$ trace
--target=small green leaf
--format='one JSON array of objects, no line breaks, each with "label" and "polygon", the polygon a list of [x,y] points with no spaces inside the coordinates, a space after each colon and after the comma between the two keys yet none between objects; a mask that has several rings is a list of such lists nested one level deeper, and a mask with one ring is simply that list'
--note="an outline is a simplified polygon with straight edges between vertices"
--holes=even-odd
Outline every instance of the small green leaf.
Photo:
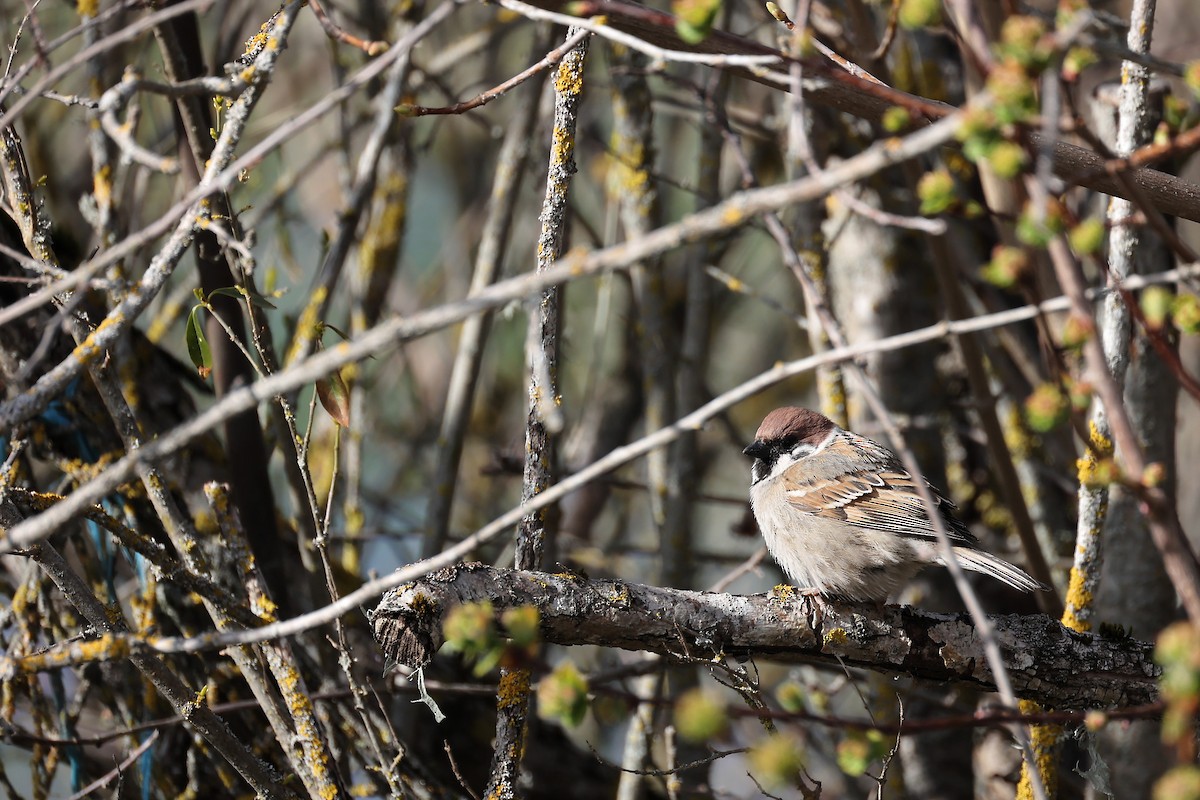
[{"label": "small green leaf", "polygon": [[1140,482],[1143,487],[1152,488],[1161,486],[1168,477],[1168,472],[1166,466],[1161,462],[1154,462],[1146,465]]},{"label": "small green leaf", "polygon": [[1007,246],[997,246],[992,252],[992,260],[981,269],[981,274],[984,279],[996,286],[1007,289],[1017,284],[1028,271],[1029,267],[1028,255],[1022,248]]},{"label": "small green leaf", "polygon": [[1019,217],[1016,228],[1017,237],[1022,243],[1032,247],[1042,248],[1048,245],[1052,237],[1063,232],[1065,225],[1062,207],[1052,201],[1040,211],[1028,202]]},{"label": "small green leaf", "polygon": [[849,731],[837,745],[837,760],[839,768],[846,774],[855,777],[865,774],[873,762],[884,757],[888,753],[888,748],[879,731]]},{"label": "small green leaf", "polygon": [[1099,251],[1103,245],[1107,231],[1104,222],[1098,219],[1093,218],[1084,221],[1077,225],[1068,232],[1068,239],[1072,247],[1079,255],[1090,255]]},{"label": "small green leaf", "polygon": [[1165,325],[1174,303],[1174,294],[1164,286],[1151,286],[1142,292],[1139,304],[1147,326],[1153,330],[1159,330]]},{"label": "small green leaf", "polygon": [[1178,294],[1171,303],[1171,313],[1174,324],[1183,334],[1194,334],[1200,332],[1200,301],[1195,294]]},{"label": "small green leaf", "polygon": [[884,130],[891,134],[899,133],[909,128],[912,123],[912,119],[911,115],[907,109],[900,106],[892,106],[885,111],[881,121]]},{"label": "small green leaf", "polygon": [[445,646],[450,650],[460,652],[468,659],[475,659],[496,647],[499,642],[494,625],[494,609],[490,602],[485,601],[481,603],[468,603],[454,607],[446,616],[443,626]]},{"label": "small green leaf", "polygon": [[996,66],[987,79],[987,87],[991,92],[993,99],[992,111],[1001,123],[1012,124],[1024,121],[1037,113],[1038,109],[1034,80],[1027,74],[1022,66],[1013,60],[1006,60]]},{"label": "small green leaf", "polygon": [[752,746],[747,756],[753,772],[760,777],[764,785],[770,788],[777,788],[793,783],[803,765],[802,745],[798,738],[790,732],[781,732],[775,735],[767,736]]},{"label": "small green leaf", "polygon": [[1153,800],[1200,800],[1200,767],[1188,764],[1174,767],[1155,783],[1153,791]]},{"label": "small green leaf", "polygon": [[1070,405],[1069,399],[1057,384],[1043,382],[1025,400],[1025,412],[1028,425],[1033,430],[1040,433],[1048,432],[1066,420]]},{"label": "small green leaf", "polygon": [[708,37],[717,14],[721,7],[722,0],[673,0],[671,6],[673,12],[676,16],[676,32],[685,43],[692,45],[698,44]]},{"label": "small green leaf", "polygon": [[[1162,733],[1164,741],[1172,743],[1193,735],[1196,710],[1200,704],[1200,636],[1192,625],[1180,622],[1167,627],[1159,634],[1154,655],[1155,661],[1163,667],[1160,682],[1161,697],[1167,704],[1167,710],[1164,716]],[[1155,794],[1155,798],[1171,796]]]},{"label": "small green leaf", "polygon": [[1063,59],[1062,68],[1062,76],[1067,81],[1076,81],[1082,72],[1099,61],[1099,58],[1095,51],[1088,47],[1082,46],[1074,46],[1069,49]]},{"label": "small green leaf", "polygon": [[265,296],[259,293],[247,290],[245,290],[245,294],[248,300],[257,307],[267,309],[273,310],[277,308],[273,303],[268,300]]},{"label": "small green leaf", "polygon": [[198,373],[202,380],[206,380],[212,371],[212,357],[210,348],[207,342],[199,316],[202,306],[195,306],[188,316],[185,328],[185,340],[189,356]]},{"label": "small green leaf", "polygon": [[344,428],[350,428],[350,391],[339,371],[335,371],[328,378],[320,379],[316,382],[316,389],[321,404],[333,420],[340,426]]},{"label": "small green leaf", "polygon": [[1095,325],[1090,318],[1077,315],[1073,313],[1068,315],[1062,326],[1060,340],[1063,347],[1072,350],[1078,350],[1095,334]]},{"label": "small green leaf", "polygon": [[322,323],[322,331],[327,330],[333,331],[336,334],[344,341],[350,341],[350,336],[339,328],[329,323]]},{"label": "small green leaf", "polygon": [[788,681],[779,685],[776,690],[776,698],[782,708],[786,711],[795,713],[805,710],[805,688],[795,681]]},{"label": "small green leaf", "polygon": [[1197,99],[1200,99],[1200,60],[1196,60],[1185,63],[1183,75],[1185,83],[1189,89]]},{"label": "small green leaf", "polygon": [[1081,380],[1069,380],[1067,388],[1068,398],[1071,408],[1076,412],[1081,414],[1086,412],[1090,407],[1095,391],[1094,387],[1090,382]]},{"label": "small green leaf", "polygon": [[538,642],[540,637],[540,616],[536,606],[529,605],[516,607],[505,610],[501,616],[501,621],[513,644],[519,647],[527,647]]},{"label": "small green leaf", "polygon": [[1001,141],[992,146],[986,156],[987,161],[999,178],[1010,179],[1017,177],[1027,162],[1027,156],[1024,149],[1014,142],[1006,141]]},{"label": "small green leaf", "polygon": [[1046,25],[1039,19],[1032,16],[1013,15],[1007,18],[1001,28],[1001,40],[995,48],[999,57],[1012,59],[1029,71],[1036,70],[1045,65],[1053,53],[1050,43],[1046,38]]},{"label": "small green leaf", "polygon": [[957,200],[954,179],[947,170],[942,169],[926,173],[918,182],[917,193],[921,201],[919,213],[928,215],[941,213],[951,208]]},{"label": "small green leaf", "polygon": [[472,670],[475,677],[482,677],[492,671],[500,662],[504,654],[504,647],[501,645],[497,645],[492,648],[480,654],[476,660]]},{"label": "small green leaf", "polygon": [[560,663],[553,672],[539,682],[537,690],[539,716],[545,719],[556,720],[570,727],[576,727],[582,723],[588,708],[588,682],[572,661],[567,660]]},{"label": "small green leaf", "polygon": [[955,134],[960,141],[976,138],[985,138],[994,141],[999,135],[999,123],[990,107],[974,104],[968,106],[964,112],[960,123]]},{"label": "small green leaf", "polygon": [[240,300],[245,298],[257,307],[268,309],[274,309],[277,307],[259,293],[251,291],[241,286],[225,287],[216,289],[211,292],[210,297],[219,295],[233,297]]},{"label": "small green leaf", "polygon": [[705,690],[697,688],[683,693],[676,701],[674,714],[675,724],[680,736],[693,743],[703,743],[720,736],[725,732],[728,722],[726,711],[720,700]]},{"label": "small green leaf", "polygon": [[941,0],[902,0],[899,15],[900,24],[908,30],[939,25],[942,17]]},{"label": "small green leaf", "polygon": [[699,26],[695,26],[679,18],[676,22],[675,30],[681,40],[688,45],[695,45],[705,41],[712,27]]}]

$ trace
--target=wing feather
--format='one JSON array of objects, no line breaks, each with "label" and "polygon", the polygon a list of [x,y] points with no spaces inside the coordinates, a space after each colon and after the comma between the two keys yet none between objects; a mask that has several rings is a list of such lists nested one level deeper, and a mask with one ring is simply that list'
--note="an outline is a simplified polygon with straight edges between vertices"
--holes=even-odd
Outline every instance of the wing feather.
[{"label": "wing feather", "polygon": [[[785,488],[790,504],[799,511],[816,515],[836,517],[856,527],[923,539],[936,539],[936,534],[918,490],[918,484],[891,453],[860,436],[853,441],[836,442],[827,449],[850,447],[868,453],[867,466],[836,474],[811,474],[794,468],[784,475]],[[927,483],[952,542],[975,547],[978,540],[953,513],[954,504]],[[864,460],[857,456],[853,461],[860,466]]]}]

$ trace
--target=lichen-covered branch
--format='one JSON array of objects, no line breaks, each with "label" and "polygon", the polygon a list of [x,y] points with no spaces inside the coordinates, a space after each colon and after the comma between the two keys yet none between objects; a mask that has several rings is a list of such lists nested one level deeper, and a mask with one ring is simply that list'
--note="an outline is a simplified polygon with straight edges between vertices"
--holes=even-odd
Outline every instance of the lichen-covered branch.
[{"label": "lichen-covered branch", "polygon": [[[557,470],[557,435],[562,427],[558,381],[560,341],[560,286],[545,288],[530,305],[526,349],[529,380],[524,469],[521,496],[523,506],[552,486]],[[536,272],[543,273],[560,258],[566,233],[569,189],[577,169],[574,154],[589,37],[584,37],[563,58],[556,73],[553,126],[536,257]],[[486,797],[507,800],[519,796],[517,786],[527,739],[527,719],[530,701],[530,671],[524,667],[504,667],[497,696],[496,736]],[[551,507],[531,508],[516,526],[515,557],[517,568],[530,569],[539,566],[545,556],[548,538],[553,549],[554,524]],[[572,27],[567,38],[577,37],[581,32]]]},{"label": "lichen-covered branch", "polygon": [[[464,565],[447,569],[388,593],[372,614],[372,628],[389,661],[418,666],[431,659],[441,643],[441,620],[457,604],[489,600],[498,613],[513,606],[534,605],[539,610],[543,640],[560,645],[596,645],[658,653],[668,657],[757,657],[772,661],[841,664],[995,691],[979,637],[968,615],[927,612],[908,607],[814,601],[792,592],[745,596],[654,587],[613,580],[591,580],[575,575],[500,570],[480,565]],[[1156,698],[1159,669],[1151,659],[1153,645],[1131,639],[1110,639],[1071,631],[1045,615],[1004,615],[991,618],[1016,695],[1055,708],[1119,707],[1150,702]]]}]

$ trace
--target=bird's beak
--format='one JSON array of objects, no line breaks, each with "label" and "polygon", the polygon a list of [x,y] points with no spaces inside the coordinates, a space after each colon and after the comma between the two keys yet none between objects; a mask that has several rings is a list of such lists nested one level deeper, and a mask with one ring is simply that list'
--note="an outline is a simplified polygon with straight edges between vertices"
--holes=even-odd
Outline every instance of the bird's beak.
[{"label": "bird's beak", "polygon": [[743,454],[753,457],[759,458],[766,454],[770,448],[763,440],[756,440],[743,450]]}]

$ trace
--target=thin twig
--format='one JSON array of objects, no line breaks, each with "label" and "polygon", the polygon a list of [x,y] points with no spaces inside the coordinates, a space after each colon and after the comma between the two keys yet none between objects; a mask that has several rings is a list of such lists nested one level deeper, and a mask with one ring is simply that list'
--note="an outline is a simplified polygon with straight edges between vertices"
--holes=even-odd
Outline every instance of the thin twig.
[{"label": "thin twig", "polygon": [[870,61],[878,62],[885,57],[895,39],[898,28],[899,13],[903,0],[892,0],[884,33],[877,47],[869,56]]},{"label": "thin twig", "polygon": [[710,592],[723,592],[733,583],[741,577],[756,569],[765,559],[767,552],[766,547],[759,547],[752,555],[736,567],[728,572],[708,588]]},{"label": "thin twig", "polygon": [[318,0],[309,0],[309,5],[322,28],[330,38],[361,50],[369,56],[373,57],[387,50],[389,46],[386,41],[364,40],[350,33],[333,21]]},{"label": "thin twig", "polygon": [[512,89],[552,66],[556,65],[582,40],[592,34],[587,30],[579,30],[562,44],[548,53],[538,62],[504,82],[483,92],[471,99],[442,107],[431,107],[412,105],[402,105],[397,108],[398,113],[405,116],[450,115],[460,114],[481,107],[502,96]]},{"label": "thin twig", "polygon": [[450,765],[452,772],[459,784],[473,800],[480,800],[479,796],[470,786],[463,776],[461,772],[450,745],[448,741],[443,741],[443,747]]},{"label": "thin twig", "polygon": [[575,27],[626,46],[636,51],[650,56],[659,62],[676,61],[674,62],[701,64],[717,67],[741,66],[746,67],[760,67],[782,63],[780,55],[732,55],[700,53],[657,47],[639,38],[615,29],[605,24],[601,24],[579,17],[547,10],[516,0],[498,0],[499,5],[534,20],[543,20],[570,27]]},{"label": "thin twig", "polygon": [[103,788],[133,765],[141,756],[145,752],[156,743],[159,737],[159,731],[152,732],[135,748],[130,751],[123,760],[109,772],[89,784],[67,798],[67,800],[81,800],[96,791]]}]

